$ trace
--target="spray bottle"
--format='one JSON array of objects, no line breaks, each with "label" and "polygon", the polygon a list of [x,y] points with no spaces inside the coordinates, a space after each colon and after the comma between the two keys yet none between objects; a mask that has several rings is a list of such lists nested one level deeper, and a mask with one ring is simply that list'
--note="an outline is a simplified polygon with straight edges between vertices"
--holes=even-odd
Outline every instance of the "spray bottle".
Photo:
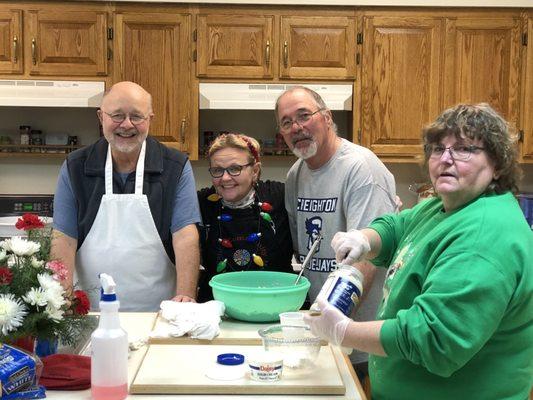
[{"label": "spray bottle", "polygon": [[128,343],[127,334],[120,326],[118,310],[120,305],[115,292],[116,284],[110,275],[103,273],[99,275],[101,286],[100,315],[98,328],[91,334],[91,388],[92,398],[96,400],[122,400],[128,396],[127,380]]}]

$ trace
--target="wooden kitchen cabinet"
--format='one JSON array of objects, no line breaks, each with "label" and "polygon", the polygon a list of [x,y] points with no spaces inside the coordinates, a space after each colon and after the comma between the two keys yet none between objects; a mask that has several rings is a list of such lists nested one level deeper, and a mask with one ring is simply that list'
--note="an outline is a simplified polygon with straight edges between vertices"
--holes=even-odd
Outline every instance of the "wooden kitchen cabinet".
[{"label": "wooden kitchen cabinet", "polygon": [[195,151],[193,136],[193,123],[191,123],[192,84],[191,77],[191,61],[190,14],[150,12],[146,11],[140,12],[117,11],[114,16],[115,35],[114,46],[114,82],[127,80],[138,83],[153,96],[153,109],[155,116],[150,127],[150,134],[166,144],[189,153]]},{"label": "wooden kitchen cabinet", "polygon": [[235,12],[231,14],[219,13],[199,14],[197,20],[197,76],[203,78],[260,79],[312,79],[343,80],[355,78],[355,18],[351,16],[343,16],[313,15],[297,16],[286,11],[270,11],[260,14],[248,14]]},{"label": "wooden kitchen cabinet", "polygon": [[355,18],[349,17],[305,16],[281,16],[280,53],[280,77],[296,79],[336,79],[340,80],[353,79],[355,75],[355,39],[356,27]]},{"label": "wooden kitchen cabinet", "polygon": [[245,78],[273,78],[272,64],[274,39],[273,34],[274,16],[230,15],[203,15],[197,16],[197,40],[198,44],[197,73],[198,77]]},{"label": "wooden kitchen cabinet", "polygon": [[0,74],[21,74],[23,71],[23,66],[20,48],[22,41],[22,10],[16,9],[2,8],[0,11]]},{"label": "wooden kitchen cabinet", "polygon": [[363,17],[362,72],[362,103],[359,116],[362,132],[360,139],[361,144],[369,148],[379,155],[394,158],[410,158],[421,153],[420,138],[421,128],[438,114],[442,108],[443,100],[441,83],[444,71],[443,55],[444,45],[444,20],[438,17],[427,17],[415,14],[393,17],[367,15]]},{"label": "wooden kitchen cabinet", "polygon": [[484,102],[488,103],[505,117],[512,127],[517,128],[519,115],[519,84],[521,65],[520,61],[521,39],[521,21],[519,15],[502,15],[503,13],[492,12],[469,17],[446,18],[446,36],[447,46],[445,59],[446,65],[444,92],[446,107],[465,102],[472,103]]},{"label": "wooden kitchen cabinet", "polygon": [[524,59],[523,71],[524,83],[523,81],[524,92],[523,101],[521,109],[521,119],[522,135],[521,152],[522,160],[526,162],[533,162],[533,12],[529,12],[526,21],[525,30],[523,38],[524,44],[523,49],[523,61]]},{"label": "wooden kitchen cabinet", "polygon": [[0,8],[0,74],[26,74],[30,76],[101,76],[107,74],[107,11],[85,8],[81,6],[64,8],[43,5],[39,7],[25,6],[25,8],[14,9],[8,5],[2,4]]}]

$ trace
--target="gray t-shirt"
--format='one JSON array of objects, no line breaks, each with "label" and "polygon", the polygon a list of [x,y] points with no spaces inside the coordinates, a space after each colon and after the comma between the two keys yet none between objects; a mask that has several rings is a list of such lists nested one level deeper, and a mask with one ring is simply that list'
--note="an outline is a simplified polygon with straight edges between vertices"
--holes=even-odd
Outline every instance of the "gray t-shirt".
[{"label": "gray t-shirt", "polygon": [[[319,232],[323,238],[313,259],[304,275],[312,282],[308,297],[313,302],[330,272],[336,269],[335,254],[330,244],[335,232],[363,228],[369,225],[372,220],[383,214],[394,212],[396,207],[395,200],[396,191],[394,178],[381,161],[368,149],[342,139],[341,145],[332,158],[321,168],[314,170],[309,169],[306,163],[300,159],[293,165],[288,173],[285,189],[285,202],[289,217],[292,238],[297,260],[302,262]],[[374,320],[382,295],[382,291],[385,269],[378,268],[370,291],[364,295],[365,298],[354,317],[355,320]],[[366,361],[366,353],[358,353],[350,358],[354,362]]]}]

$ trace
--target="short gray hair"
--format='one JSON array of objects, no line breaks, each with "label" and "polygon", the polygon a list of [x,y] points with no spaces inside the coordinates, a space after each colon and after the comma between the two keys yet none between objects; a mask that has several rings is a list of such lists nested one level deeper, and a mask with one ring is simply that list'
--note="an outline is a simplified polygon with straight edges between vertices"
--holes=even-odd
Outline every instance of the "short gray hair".
[{"label": "short gray hair", "polygon": [[[275,115],[276,121],[279,125],[278,113],[279,109],[279,104],[280,100],[284,95],[300,90],[305,92],[311,96],[314,100],[318,108],[323,110],[320,112],[323,113],[325,111],[331,111],[327,106],[322,97],[315,91],[307,87],[300,85],[296,85],[291,87],[282,93],[277,99],[275,105]],[[332,128],[336,135],[338,132],[338,127],[332,119]]]}]

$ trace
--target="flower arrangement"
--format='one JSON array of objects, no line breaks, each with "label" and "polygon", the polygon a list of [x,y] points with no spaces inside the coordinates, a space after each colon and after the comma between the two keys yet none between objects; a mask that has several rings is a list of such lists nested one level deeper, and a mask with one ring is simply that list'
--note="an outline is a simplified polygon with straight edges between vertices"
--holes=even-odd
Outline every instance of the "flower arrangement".
[{"label": "flower arrangement", "polygon": [[47,227],[39,217],[33,214],[25,214],[16,222],[16,227],[27,232],[27,238],[17,236],[0,242],[0,342],[12,342],[20,338],[29,337],[51,340],[57,340],[66,345],[73,345],[81,332],[90,322],[85,316],[89,311],[90,303],[86,293],[80,290],[67,291],[62,285],[67,276],[68,269],[60,260],[49,260],[51,241],[51,227]]}]

